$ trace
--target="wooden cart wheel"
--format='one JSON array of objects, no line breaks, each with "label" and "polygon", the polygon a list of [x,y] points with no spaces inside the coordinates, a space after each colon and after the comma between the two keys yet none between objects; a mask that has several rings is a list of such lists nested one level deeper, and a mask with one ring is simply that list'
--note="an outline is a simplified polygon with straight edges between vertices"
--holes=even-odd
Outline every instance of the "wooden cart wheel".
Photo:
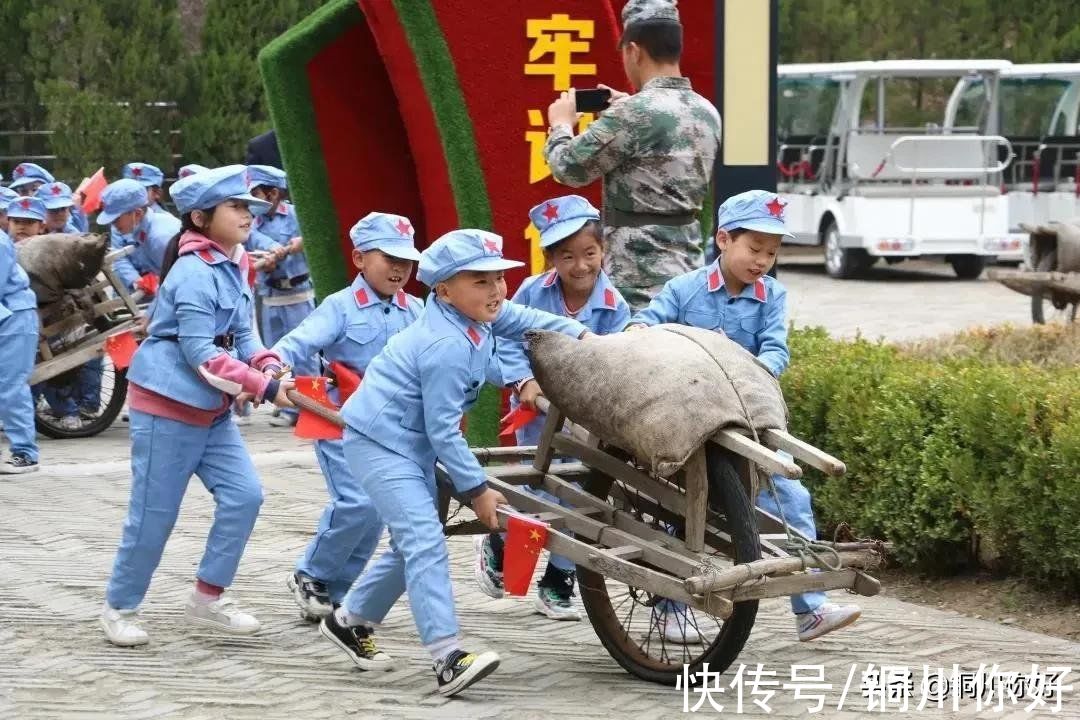
[{"label": "wooden cart wheel", "polygon": [[127,388],[126,370],[117,370],[106,356],[102,361],[100,373],[100,404],[95,412],[83,411],[78,416],[78,425],[66,426],[41,391],[48,386],[57,394],[69,397],[77,391],[81,366],[35,386],[35,419],[37,430],[47,437],[55,439],[71,439],[95,436],[110,427],[120,414],[125,404]]},{"label": "wooden cart wheel", "polygon": [[[613,581],[590,569],[579,565],[577,571],[581,599],[597,635],[612,657],[627,671],[645,680],[672,686],[683,673],[685,664],[693,674],[707,661],[710,671],[722,672],[734,661],[746,642],[755,621],[758,604],[756,600],[736,603],[732,615],[725,621],[694,609],[680,606],[644,590]],[[724,517],[711,519],[710,523],[718,523],[731,535],[735,553],[734,562],[742,563],[760,559],[761,552],[754,512],[737,469],[745,465],[727,451],[711,443],[707,447],[710,504]],[[610,478],[598,477],[585,484],[587,491],[616,503],[626,510],[644,517],[649,513],[634,508],[631,494],[620,493],[619,499],[612,496]],[[676,641],[666,638],[661,626],[664,618],[670,629],[674,617],[674,634],[683,639]],[[685,643],[687,626],[698,633],[702,640],[697,643]]]},{"label": "wooden cart wheel", "polygon": [[[1034,290],[1031,296],[1031,306],[1032,320],[1034,324],[1070,324],[1076,321],[1078,303],[1076,298],[1065,298],[1043,290]],[[1052,271],[1056,262],[1056,251],[1043,253],[1037,262],[1036,270],[1042,272]]]}]

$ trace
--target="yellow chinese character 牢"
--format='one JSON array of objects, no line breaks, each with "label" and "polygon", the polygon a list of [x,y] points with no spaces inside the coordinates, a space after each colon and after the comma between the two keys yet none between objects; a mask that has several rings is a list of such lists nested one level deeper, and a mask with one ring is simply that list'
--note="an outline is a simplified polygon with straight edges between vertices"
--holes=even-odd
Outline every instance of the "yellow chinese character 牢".
[{"label": "yellow chinese character \u7262", "polygon": [[[572,20],[568,14],[553,14],[549,19],[527,19],[526,35],[533,40],[524,69],[526,75],[552,75],[554,90],[561,91],[571,88],[573,77],[577,75],[597,75],[596,63],[579,63],[574,60],[574,54],[587,53],[591,47],[589,42],[594,36],[594,21],[590,19],[584,20]],[[548,62],[536,62],[544,57]]]}]

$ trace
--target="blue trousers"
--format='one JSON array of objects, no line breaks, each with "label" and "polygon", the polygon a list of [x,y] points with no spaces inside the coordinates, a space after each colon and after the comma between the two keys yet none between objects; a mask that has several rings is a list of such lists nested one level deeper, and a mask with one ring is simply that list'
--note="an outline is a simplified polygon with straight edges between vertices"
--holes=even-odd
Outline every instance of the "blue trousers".
[{"label": "blue trousers", "polygon": [[[262,303],[261,334],[264,345],[269,348],[294,329],[315,310],[315,305],[313,299],[303,302],[290,305],[273,306]],[[294,376],[313,376],[319,373],[318,365],[314,358],[309,358],[293,367]],[[295,416],[299,413],[296,409],[290,408],[281,410],[284,415]]]},{"label": "blue trousers", "polygon": [[103,358],[96,358],[79,367],[75,379],[69,384],[63,385],[47,382],[40,383],[34,387],[35,392],[40,392],[45,398],[53,412],[60,417],[76,415],[80,409],[95,413],[101,408],[101,383],[103,364]]},{"label": "blue trousers", "polygon": [[15,311],[0,323],[0,421],[11,447],[12,453],[20,453],[35,461],[39,459],[36,437],[34,403],[28,382],[35,364],[38,339],[38,317],[35,309]]},{"label": "blue trousers", "polygon": [[[776,489],[776,497],[771,493],[768,487],[764,487],[759,491],[757,506],[775,516],[779,517],[781,508],[789,526],[812,539],[818,538],[812,509],[810,493],[799,480],[789,479],[775,474],[772,479]],[[792,611],[799,614],[813,611],[825,603],[827,598],[824,592],[810,592],[790,596]]]},{"label": "blue trousers", "polygon": [[205,582],[224,587],[231,584],[263,500],[262,487],[238,429],[227,411],[218,417],[210,427],[201,427],[132,410],[130,416],[132,479],[130,503],[106,596],[109,606],[118,609],[136,608],[144,597],[175,523],[182,500],[192,475],[197,475],[215,500],[215,514],[197,576]]},{"label": "blue trousers", "polygon": [[326,583],[332,603],[341,603],[353,582],[361,573],[374,553],[384,528],[375,507],[350,469],[345,459],[343,442],[336,440],[320,440],[315,442],[315,451],[325,479],[330,500],[324,510],[315,535],[297,564],[297,571]]},{"label": "blue trousers", "polygon": [[344,438],[344,453],[350,467],[373,502],[379,515],[390,530],[390,548],[360,577],[347,594],[344,603],[347,611],[373,623],[380,623],[402,594],[407,591],[411,610],[422,641],[425,645],[457,635],[458,629],[449,569],[448,552],[438,512],[434,467],[422,467],[411,459],[386,448],[347,427]]}]

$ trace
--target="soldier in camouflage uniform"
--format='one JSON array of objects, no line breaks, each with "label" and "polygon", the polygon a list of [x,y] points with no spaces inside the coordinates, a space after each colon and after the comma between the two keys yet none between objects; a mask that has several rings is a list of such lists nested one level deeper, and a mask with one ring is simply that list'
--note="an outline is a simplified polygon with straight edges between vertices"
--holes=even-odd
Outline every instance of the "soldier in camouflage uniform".
[{"label": "soldier in camouflage uniform", "polygon": [[709,186],[720,142],[721,120],[713,104],[692,90],[689,80],[681,76],[678,64],[682,48],[682,29],[673,0],[630,0],[622,11],[624,31],[620,45],[628,80],[639,91],[632,95],[613,91],[611,105],[578,137],[572,133],[576,118],[573,89],[564,94],[549,107],[550,132],[544,155],[556,181],[578,188],[603,177],[603,222],[608,251],[606,271],[632,308],[640,311],[668,280],[703,265],[703,233],[697,218]]}]

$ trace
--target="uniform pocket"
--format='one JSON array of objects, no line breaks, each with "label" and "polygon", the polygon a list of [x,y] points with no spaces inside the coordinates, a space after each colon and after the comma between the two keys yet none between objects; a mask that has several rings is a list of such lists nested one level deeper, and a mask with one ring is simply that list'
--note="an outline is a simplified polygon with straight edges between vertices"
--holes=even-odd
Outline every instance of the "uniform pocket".
[{"label": "uniform pocket", "polygon": [[379,334],[379,328],[369,324],[355,324],[347,327],[346,331],[346,335],[351,341],[362,345],[371,342]]},{"label": "uniform pocket", "polygon": [[401,426],[417,432],[425,432],[426,430],[424,419],[424,411],[422,405],[410,405],[404,412],[400,421]]},{"label": "uniform pocket", "polygon": [[221,295],[217,298],[217,308],[215,314],[215,334],[223,334],[228,331],[231,326],[233,317],[237,314],[238,301],[243,298],[242,293],[235,296]]},{"label": "uniform pocket", "polygon": [[724,317],[716,314],[693,310],[686,311],[686,324],[696,327],[709,330],[724,330]]}]

